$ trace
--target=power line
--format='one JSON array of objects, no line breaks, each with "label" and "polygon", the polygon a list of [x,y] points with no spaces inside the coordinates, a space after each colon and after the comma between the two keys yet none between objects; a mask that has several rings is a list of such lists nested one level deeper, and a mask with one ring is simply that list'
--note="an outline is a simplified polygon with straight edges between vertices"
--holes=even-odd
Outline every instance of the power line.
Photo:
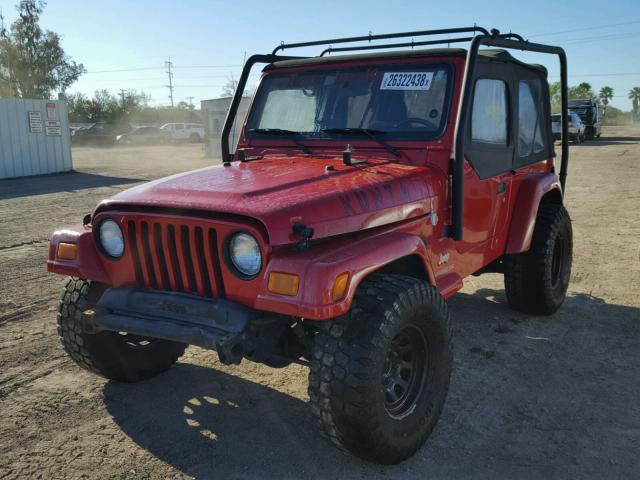
[{"label": "power line", "polygon": [[[614,76],[631,76],[640,75],[640,72],[621,72],[619,73],[585,73],[569,74],[568,77],[593,77]],[[559,75],[549,75],[552,77],[559,77]]]},{"label": "power line", "polygon": [[243,66],[244,65],[237,64],[239,65],[203,65],[187,66],[179,65],[174,67],[174,68],[181,69],[187,69],[220,68],[239,68]]},{"label": "power line", "polygon": [[624,32],[626,33],[609,34],[596,36],[577,38],[568,39],[564,40],[558,40],[556,43],[563,45],[567,45],[589,43],[598,41],[602,41],[622,39],[633,37],[640,35],[640,32]]},{"label": "power line", "polygon": [[[87,74],[110,73],[131,72],[138,71],[161,70],[166,67],[141,67],[137,68],[126,68],[122,69],[100,70],[92,70],[84,73]],[[190,66],[174,65],[172,69],[196,69],[219,68],[238,68],[243,66],[241,65],[208,65]]]},{"label": "power line", "polygon": [[640,23],[640,20],[635,20],[633,21],[625,22],[621,23],[603,24],[587,27],[578,28],[569,30],[552,32],[541,33],[537,33],[532,35],[528,35],[527,37],[554,36],[563,34],[584,31],[589,31],[595,29],[607,28],[610,27],[627,25]]}]

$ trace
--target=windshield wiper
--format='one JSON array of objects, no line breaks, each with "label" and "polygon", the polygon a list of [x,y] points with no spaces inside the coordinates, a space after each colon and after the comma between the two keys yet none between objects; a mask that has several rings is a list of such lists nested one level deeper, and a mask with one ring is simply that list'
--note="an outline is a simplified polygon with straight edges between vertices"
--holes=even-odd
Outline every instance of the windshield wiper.
[{"label": "windshield wiper", "polygon": [[321,132],[326,133],[331,133],[345,135],[362,135],[367,136],[375,141],[396,157],[400,157],[400,152],[396,149],[382,140],[379,136],[388,133],[388,132],[380,130],[361,128],[355,128],[349,127],[347,128],[330,128],[322,129]]},{"label": "windshield wiper", "polygon": [[274,128],[254,128],[249,130],[249,132],[264,135],[276,135],[288,137],[294,144],[298,146],[302,149],[304,153],[308,154],[312,153],[311,148],[303,144],[296,138],[299,134],[299,132],[284,129]]}]

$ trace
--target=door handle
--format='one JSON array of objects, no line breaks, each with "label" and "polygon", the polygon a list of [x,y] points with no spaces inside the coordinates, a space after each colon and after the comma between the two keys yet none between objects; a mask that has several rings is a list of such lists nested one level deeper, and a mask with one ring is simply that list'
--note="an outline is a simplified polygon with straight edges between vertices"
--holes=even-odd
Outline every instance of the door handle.
[{"label": "door handle", "polygon": [[498,194],[503,194],[506,190],[506,182],[500,182],[498,186]]}]

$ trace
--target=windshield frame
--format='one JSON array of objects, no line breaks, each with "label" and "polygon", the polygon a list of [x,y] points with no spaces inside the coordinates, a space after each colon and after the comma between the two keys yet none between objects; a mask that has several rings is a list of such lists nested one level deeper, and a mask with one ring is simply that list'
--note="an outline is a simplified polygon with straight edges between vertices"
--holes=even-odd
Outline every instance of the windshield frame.
[{"label": "windshield frame", "polygon": [[[457,70],[454,63],[448,59],[418,58],[412,58],[393,61],[379,61],[353,64],[341,62],[331,63],[323,65],[286,68],[281,71],[264,68],[262,76],[258,85],[243,127],[243,137],[249,142],[259,144],[267,140],[277,140],[283,138],[278,135],[257,134],[250,131],[254,126],[256,112],[264,90],[264,79],[272,76],[285,77],[294,73],[322,73],[322,71],[365,71],[373,66],[383,72],[385,68],[391,69],[396,68],[400,70],[424,67],[435,70],[442,69],[446,71],[447,78],[440,122],[436,131],[409,131],[405,132],[391,131],[380,135],[381,139],[390,142],[398,141],[425,142],[437,141],[442,138],[447,131],[447,127],[450,121],[451,111],[453,104],[454,88]],[[373,141],[359,134],[332,134],[324,132],[297,132],[298,137],[306,141],[339,141],[343,144],[346,139]]]}]

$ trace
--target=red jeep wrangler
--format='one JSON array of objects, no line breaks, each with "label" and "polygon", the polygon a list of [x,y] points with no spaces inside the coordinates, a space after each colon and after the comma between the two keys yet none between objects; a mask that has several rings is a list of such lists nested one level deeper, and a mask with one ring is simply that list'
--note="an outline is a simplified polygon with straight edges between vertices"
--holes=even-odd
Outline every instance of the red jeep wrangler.
[{"label": "red jeep wrangler", "polygon": [[[461,289],[465,276],[487,272],[503,272],[508,303],[518,311],[548,315],[562,306],[571,271],[572,227],[562,200],[568,160],[566,116],[562,120],[562,162],[556,175],[546,69],[515,60],[504,48],[555,54],[560,58],[563,116],[566,111],[566,60],[563,49],[524,41],[519,35],[472,27],[325,40],[278,46],[272,54],[252,56],[245,66],[222,133],[223,164],[147,183],[105,200],[78,226],[53,233],[47,269],[69,276],[58,313],[59,333],[66,351],[81,367],[117,381],[132,382],[152,377],[170,367],[190,344],[217,350],[221,363],[238,364],[243,358],[281,368],[293,362],[309,365],[309,401],[322,430],[335,445],[364,459],[395,464],[414,454],[431,433],[444,406],[452,365],[451,325],[445,300]],[[250,70],[257,63],[266,63],[234,155],[229,154],[229,135]],[[357,46],[331,47],[311,58],[277,55],[278,50],[353,42]],[[418,46],[468,41],[468,50],[449,48],[424,50]],[[434,35],[440,39],[381,44],[378,40]],[[375,51],[341,56],[325,54],[356,50]],[[451,34],[468,34],[459,38],[440,38]]]}]

